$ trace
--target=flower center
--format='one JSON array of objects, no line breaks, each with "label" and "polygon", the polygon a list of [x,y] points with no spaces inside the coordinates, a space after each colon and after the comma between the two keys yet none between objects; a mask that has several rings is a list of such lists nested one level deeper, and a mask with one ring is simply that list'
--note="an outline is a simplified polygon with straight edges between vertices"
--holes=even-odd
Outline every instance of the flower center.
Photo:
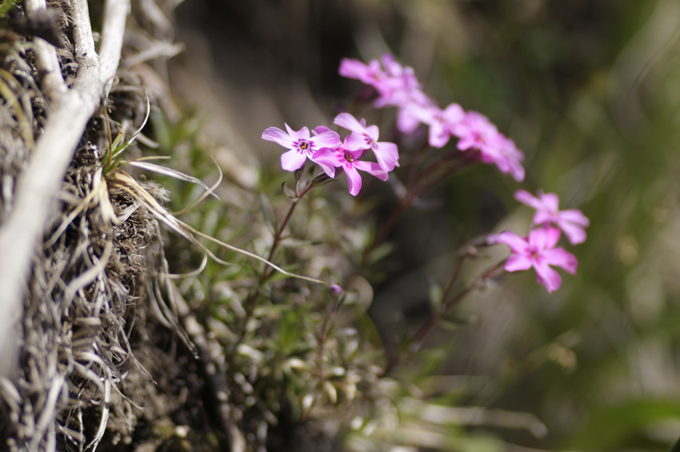
[{"label": "flower center", "polygon": [[312,149],[312,144],[309,142],[305,140],[300,140],[298,143],[298,147],[302,152],[306,152]]},{"label": "flower center", "polygon": [[355,160],[353,156],[350,153],[346,152],[345,152],[344,156],[346,161],[349,162],[354,162]]},{"label": "flower center", "polygon": [[378,148],[377,147],[374,140],[369,136],[366,134],[364,134],[364,138],[366,143],[370,148],[374,149]]},{"label": "flower center", "polygon": [[535,262],[539,262],[542,258],[542,256],[538,249],[532,248],[531,251],[531,259]]}]

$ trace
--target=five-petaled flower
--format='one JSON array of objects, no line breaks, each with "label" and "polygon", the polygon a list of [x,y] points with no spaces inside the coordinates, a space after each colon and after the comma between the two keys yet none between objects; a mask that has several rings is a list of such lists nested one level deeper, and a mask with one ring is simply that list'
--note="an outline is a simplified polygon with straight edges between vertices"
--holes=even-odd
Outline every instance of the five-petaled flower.
[{"label": "five-petaled flower", "polygon": [[559,212],[559,199],[556,193],[544,193],[539,189],[537,198],[525,190],[518,190],[514,195],[516,200],[537,210],[532,221],[536,225],[540,225],[553,223],[563,231],[571,244],[578,244],[586,241],[586,233],[584,229],[590,225],[588,218],[578,209],[570,209]]},{"label": "five-petaled flower", "polygon": [[459,138],[457,146],[460,151],[478,150],[480,154],[480,159],[483,163],[496,165],[501,172],[511,174],[516,181],[521,182],[524,178],[524,169],[520,163],[524,158],[523,154],[512,141],[499,132],[496,127],[486,116],[474,111],[468,111],[464,119],[452,125],[452,134]]},{"label": "five-petaled flower", "polygon": [[431,105],[424,107],[414,105],[410,107],[411,113],[423,123],[429,125],[429,145],[436,148],[441,148],[447,144],[456,125],[466,117],[466,115],[462,107],[456,103],[452,103],[443,110],[435,105]]},{"label": "five-petaled flower", "polygon": [[316,152],[313,157],[314,161],[320,164],[323,168],[327,166],[338,167],[342,167],[346,174],[348,181],[349,191],[351,195],[356,196],[359,192],[362,186],[362,179],[357,170],[365,171],[383,181],[388,180],[388,172],[381,168],[378,163],[359,160],[367,150],[350,151],[345,143],[345,146],[335,149],[326,148]]},{"label": "five-petaled flower", "polygon": [[394,170],[395,166],[399,166],[398,160],[399,158],[398,149],[396,144],[387,142],[378,142],[379,134],[379,130],[376,125],[366,126],[365,120],[358,121],[355,117],[348,113],[341,113],[335,118],[334,123],[352,132],[345,141],[345,148],[352,152],[360,150],[371,149],[375,155],[379,165],[383,170],[388,172]]},{"label": "five-petaled flower", "polygon": [[578,262],[574,255],[568,252],[561,247],[556,247],[560,234],[560,229],[548,226],[537,228],[531,231],[528,237],[524,238],[510,231],[504,231],[499,234],[489,236],[488,243],[502,243],[509,246],[512,254],[507,260],[504,269],[509,272],[527,270],[532,267],[535,269],[537,281],[546,287],[548,292],[552,292],[561,286],[561,276],[550,266],[557,266],[572,274],[576,272]]},{"label": "five-petaled flower", "polygon": [[311,158],[316,151],[326,147],[337,147],[342,144],[338,133],[328,130],[311,137],[309,129],[304,127],[298,131],[294,131],[286,124],[287,133],[280,129],[275,127],[269,127],[263,133],[261,138],[265,140],[272,141],[290,150],[281,155],[281,165],[284,170],[289,171],[295,171],[303,166],[307,158]]}]

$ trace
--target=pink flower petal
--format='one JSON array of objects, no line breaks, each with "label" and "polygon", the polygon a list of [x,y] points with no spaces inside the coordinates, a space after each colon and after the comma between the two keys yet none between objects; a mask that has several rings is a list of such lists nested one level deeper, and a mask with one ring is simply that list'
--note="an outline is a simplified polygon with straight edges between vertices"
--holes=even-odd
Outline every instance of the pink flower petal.
[{"label": "pink flower petal", "polygon": [[527,241],[519,236],[513,232],[509,231],[504,231],[499,234],[495,236],[498,243],[502,243],[508,245],[513,253],[525,253],[529,249],[529,245]]},{"label": "pink flower petal", "polygon": [[396,62],[393,55],[389,53],[385,53],[381,58],[382,63],[389,75],[396,77],[401,76],[403,70],[402,65]]},{"label": "pink flower petal", "polygon": [[369,66],[358,60],[346,58],[341,60],[340,66],[338,71],[341,76],[349,78],[358,79],[366,83],[372,78],[373,72]]},{"label": "pink flower petal", "polygon": [[[379,129],[377,125],[372,125],[364,128],[366,132],[365,132],[373,141],[377,141],[379,137]],[[362,121],[366,121],[363,118]]]},{"label": "pink flower petal", "polygon": [[525,170],[523,166],[518,162],[514,161],[511,161],[510,169],[510,173],[514,179],[518,182],[522,182],[524,180],[525,176]]},{"label": "pink flower petal", "polygon": [[544,194],[539,194],[539,197],[544,206],[543,209],[556,213],[559,209],[559,197],[554,193],[546,193]]},{"label": "pink flower petal", "polygon": [[504,268],[506,271],[511,272],[527,270],[532,267],[533,263],[532,259],[528,256],[523,254],[513,254],[507,260]]},{"label": "pink flower petal", "polygon": [[333,131],[327,131],[318,134],[308,141],[312,142],[317,149],[324,148],[336,148],[342,145],[339,134]]},{"label": "pink flower petal", "polygon": [[346,149],[352,151],[365,150],[371,148],[370,144],[363,133],[352,132],[347,138],[346,136],[344,145]]},{"label": "pink flower petal", "polygon": [[560,211],[558,215],[560,219],[583,227],[587,227],[591,224],[589,220],[579,209],[567,209],[569,210]]},{"label": "pink flower petal", "polygon": [[556,221],[557,217],[551,212],[544,210],[539,210],[534,214],[533,222],[535,225],[539,225],[547,223],[552,223]]},{"label": "pink flower petal", "polygon": [[322,133],[331,131],[332,130],[325,126],[317,126],[313,131],[314,134],[317,135]]},{"label": "pink flower petal", "polygon": [[362,179],[360,175],[356,169],[350,164],[344,165],[344,166],[348,181],[349,191],[350,195],[356,196],[359,192],[362,186]]},{"label": "pink flower petal", "polygon": [[413,112],[410,108],[410,104],[407,105],[399,109],[397,116],[397,123],[396,128],[401,132],[407,134],[413,133],[418,127],[421,121],[416,117],[414,116]]},{"label": "pink flower petal", "polygon": [[533,208],[538,210],[542,208],[542,204],[538,198],[534,196],[530,193],[524,190],[520,189],[514,193],[514,198],[518,201]]},{"label": "pink flower petal", "polygon": [[578,262],[575,256],[565,250],[561,246],[553,249],[547,250],[543,253],[544,262],[549,265],[561,267],[566,271],[574,275],[578,266]]},{"label": "pink flower petal", "polygon": [[361,134],[366,133],[365,129],[359,122],[355,117],[348,113],[342,113],[337,115],[334,121],[334,123],[344,128],[356,133]]},{"label": "pink flower petal", "polygon": [[284,124],[291,138],[295,140],[303,139],[305,140],[309,140],[311,135],[309,130],[306,126],[301,128],[299,131],[295,131],[288,126],[288,124]]},{"label": "pink flower petal", "polygon": [[301,168],[304,164],[307,158],[305,155],[301,154],[294,150],[291,150],[281,155],[281,165],[284,170],[289,171],[295,171]]},{"label": "pink flower petal", "polygon": [[448,127],[452,129],[454,125],[462,121],[465,117],[465,113],[462,107],[458,104],[452,103],[443,110],[442,115]]},{"label": "pink flower petal", "polygon": [[377,142],[377,149],[374,149],[374,153],[379,164],[381,168],[387,171],[393,171],[395,166],[399,166],[398,162],[399,158],[398,148],[396,144],[388,142]]},{"label": "pink flower petal", "polygon": [[387,181],[389,176],[388,172],[382,169],[379,164],[373,162],[361,161],[354,161],[354,167],[360,170],[367,172],[372,175],[383,181]]},{"label": "pink flower petal", "polygon": [[434,122],[430,125],[429,130],[428,143],[433,147],[438,148],[442,148],[447,144],[450,139],[450,135],[441,122]]},{"label": "pink flower petal", "polygon": [[294,141],[289,134],[278,128],[274,127],[269,127],[262,134],[261,138],[265,140],[274,142],[286,148],[291,149]]},{"label": "pink flower petal", "polygon": [[557,225],[564,231],[565,235],[571,244],[574,245],[579,244],[585,242],[587,236],[585,230],[579,225],[577,225],[564,221],[557,220]]},{"label": "pink flower petal", "polygon": [[560,230],[556,228],[547,226],[537,228],[531,231],[528,240],[529,244],[539,250],[545,250],[554,248],[560,237]]},{"label": "pink flower petal", "polygon": [[316,152],[315,152],[311,158],[312,161],[319,165],[329,178],[334,178],[336,173],[335,168],[342,165],[342,163],[339,157],[339,153],[333,149],[325,148],[321,150]]},{"label": "pink flower petal", "polygon": [[517,148],[514,142],[510,139],[503,137],[500,146],[500,152],[505,162],[504,164],[505,168],[502,172],[511,174],[514,179],[518,182],[524,181],[525,171],[521,163],[524,158],[524,154]]},{"label": "pink flower petal", "polygon": [[316,163],[322,163],[326,165],[337,167],[342,166],[344,160],[341,153],[337,150],[329,148],[324,148],[314,153],[311,159]]},{"label": "pink flower petal", "polygon": [[544,285],[549,293],[551,293],[559,288],[561,284],[561,278],[559,274],[554,270],[546,264],[539,264],[537,262],[534,266],[536,272],[537,280],[540,284]]}]

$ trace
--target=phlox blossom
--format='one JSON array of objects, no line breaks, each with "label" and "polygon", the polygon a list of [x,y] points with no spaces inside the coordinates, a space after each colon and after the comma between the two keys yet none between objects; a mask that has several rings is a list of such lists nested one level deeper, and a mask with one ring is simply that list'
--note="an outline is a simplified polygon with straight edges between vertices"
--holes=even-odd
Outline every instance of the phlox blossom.
[{"label": "phlox blossom", "polygon": [[364,83],[375,87],[379,93],[389,88],[388,83],[388,75],[383,71],[379,61],[377,60],[371,60],[368,65],[356,59],[342,58],[338,72],[341,76],[360,80]]},{"label": "phlox blossom", "polygon": [[518,182],[523,182],[525,175],[525,170],[521,163],[524,158],[523,152],[517,148],[513,140],[499,134],[500,135],[497,149],[499,154],[494,162],[502,173],[508,173]]},{"label": "phlox blossom", "polygon": [[539,225],[552,223],[559,227],[566,235],[571,244],[576,244],[583,243],[586,239],[586,233],[584,228],[588,227],[590,223],[587,217],[578,209],[570,209],[559,212],[559,199],[557,194],[553,193],[544,193],[539,189],[537,197],[524,190],[518,190],[514,195],[516,200],[537,210],[533,219],[534,224]]},{"label": "phlox blossom", "polygon": [[401,107],[409,103],[416,101],[420,94],[424,95],[421,90],[421,85],[418,81],[413,68],[403,66],[394,59],[393,55],[388,53],[381,58],[382,63],[388,76],[388,81],[386,86],[389,90],[384,93],[380,98],[376,100],[375,105],[378,108],[390,105]]},{"label": "phlox blossom", "polygon": [[346,174],[348,181],[349,191],[351,195],[356,196],[359,192],[362,186],[362,179],[357,170],[365,171],[383,181],[388,180],[388,172],[383,169],[378,163],[359,160],[367,150],[363,149],[354,151],[347,149],[347,145],[348,138],[345,139],[346,143],[344,147],[334,149],[328,148],[321,149],[314,154],[313,160],[318,163],[323,167],[342,167]]},{"label": "phlox blossom", "polygon": [[452,103],[443,110],[435,105],[431,105],[424,107],[412,106],[413,115],[419,119],[422,123],[429,125],[429,143],[431,147],[441,148],[447,144],[456,125],[466,117],[465,113],[462,107],[456,103]]},{"label": "phlox blossom", "polygon": [[528,237],[524,238],[510,231],[505,231],[489,237],[489,243],[502,243],[509,246],[512,254],[508,259],[504,267],[506,271],[511,272],[526,270],[533,267],[536,273],[537,280],[540,284],[544,285],[549,293],[558,289],[561,284],[561,276],[550,266],[557,266],[572,274],[576,272],[578,262],[574,255],[559,247],[555,247],[560,238],[560,230],[550,226],[537,228],[531,231]]},{"label": "phlox blossom", "polygon": [[423,121],[423,111],[432,108],[437,108],[436,104],[426,95],[421,91],[414,91],[410,93],[408,101],[401,103],[398,107],[396,122],[396,129],[405,134],[410,134],[414,132]]},{"label": "phlox blossom", "polygon": [[275,127],[270,127],[265,130],[260,138],[274,142],[290,150],[281,155],[281,165],[284,170],[289,171],[295,171],[303,166],[307,158],[311,158],[316,151],[326,147],[339,147],[342,143],[337,132],[327,130],[312,137],[308,128],[304,127],[298,131],[294,131],[286,124],[287,133],[280,129]]},{"label": "phlox blossom", "polygon": [[475,149],[480,152],[480,158],[483,163],[496,165],[502,173],[510,173],[519,183],[524,179],[524,170],[520,163],[523,158],[523,153],[516,147],[514,143],[499,132],[494,124],[485,116],[478,112],[468,111],[464,119],[451,126],[452,134],[459,138],[457,146],[461,151]]},{"label": "phlox blossom", "polygon": [[374,59],[367,64],[357,60],[346,58],[342,59],[338,71],[341,76],[357,79],[368,85],[374,87],[378,94],[378,98],[374,102],[375,108],[382,108],[388,106],[395,106],[400,108],[400,118],[398,122],[399,130],[405,133],[412,133],[418,125],[418,121],[408,115],[408,111],[402,113],[402,109],[412,104],[421,105],[428,105],[432,103],[429,99],[421,90],[421,86],[416,77],[413,68],[400,65],[390,53],[383,55],[380,61]]},{"label": "phlox blossom", "polygon": [[358,120],[348,113],[341,113],[335,118],[334,123],[352,132],[345,140],[346,149],[352,152],[362,150],[371,149],[375,155],[379,165],[384,171],[388,172],[394,170],[395,166],[399,166],[398,161],[399,157],[397,145],[389,142],[378,142],[379,134],[379,129],[375,124],[367,127],[364,119]]}]

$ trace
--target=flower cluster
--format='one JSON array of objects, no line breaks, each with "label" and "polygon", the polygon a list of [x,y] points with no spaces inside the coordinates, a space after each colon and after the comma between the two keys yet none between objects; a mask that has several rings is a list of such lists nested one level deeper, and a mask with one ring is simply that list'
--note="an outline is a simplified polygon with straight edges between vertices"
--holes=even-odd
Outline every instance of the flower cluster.
[{"label": "flower cluster", "polygon": [[[403,66],[394,60],[392,54],[385,54],[380,61],[374,59],[367,64],[353,59],[342,59],[338,73],[343,76],[356,79],[375,88],[378,96],[374,104],[377,107],[393,106],[398,108],[397,129],[404,133],[413,133],[420,124],[429,125],[429,145],[441,149],[453,137],[458,138],[457,148],[462,151],[486,164],[495,164],[501,172],[510,174],[517,182],[524,180],[525,172],[521,162],[524,156],[511,139],[505,137],[487,117],[475,111],[465,111],[460,105],[453,103],[442,109],[423,92],[412,68]],[[479,155],[474,155],[471,151],[478,151]]]},{"label": "flower cluster", "polygon": [[[357,196],[362,186],[362,179],[357,170],[365,171],[383,181],[388,180],[388,173],[398,166],[399,155],[397,146],[393,143],[379,141],[379,128],[375,125],[367,126],[364,119],[358,120],[349,113],[341,113],[335,118],[334,123],[352,132],[342,141],[339,134],[324,126],[315,127],[312,137],[307,126],[295,132],[286,124],[287,132],[275,127],[269,127],[262,133],[262,139],[274,142],[288,149],[281,157],[282,168],[287,171],[295,171],[301,168],[308,159],[319,165],[329,178],[335,178],[337,168],[343,168],[347,176],[350,194]],[[360,160],[370,149],[378,162]]]},{"label": "flower cluster", "polygon": [[[510,174],[518,183],[524,179],[525,171],[521,163],[524,156],[511,139],[505,137],[487,117],[475,111],[465,111],[460,105],[453,103],[442,109],[423,92],[412,68],[401,66],[389,53],[379,60],[371,60],[368,64],[352,59],[342,59],[339,70],[340,75],[360,80],[374,88],[377,95],[374,105],[379,108],[393,106],[398,108],[397,129],[403,133],[413,133],[421,123],[429,126],[428,144],[434,148],[442,148],[454,137],[458,139],[456,147],[467,158],[489,164],[495,164],[501,172]],[[296,132],[286,124],[287,132],[275,127],[266,128],[261,139],[275,142],[289,150],[281,156],[282,169],[289,171],[298,171],[308,159],[319,165],[328,177],[335,178],[337,168],[342,168],[347,176],[350,193],[356,197],[362,186],[362,179],[358,171],[364,171],[383,181],[387,180],[390,172],[400,165],[397,144],[379,141],[379,128],[375,125],[367,126],[364,119],[358,120],[349,113],[342,113],[335,117],[334,123],[350,132],[343,140],[337,132],[320,125],[311,132],[306,126]],[[572,274],[576,271],[578,263],[574,255],[557,246],[562,232],[573,246],[586,240],[585,228],[589,226],[589,220],[577,209],[559,211],[559,199],[556,194],[539,192],[537,197],[524,190],[517,190],[514,199],[536,209],[530,233],[524,238],[508,230],[488,237],[488,244],[502,243],[510,246],[511,254],[505,264],[505,270],[511,272],[535,268],[538,282],[551,292],[561,287],[561,277],[551,266],[559,267]],[[375,162],[362,159],[370,152],[375,158]]]},{"label": "flower cluster", "polygon": [[550,266],[557,266],[572,274],[576,271],[578,264],[576,257],[557,245],[562,231],[572,245],[584,242],[586,238],[585,228],[589,226],[589,221],[580,210],[574,209],[559,211],[559,197],[553,193],[543,193],[539,190],[537,197],[524,190],[518,190],[514,195],[516,200],[536,209],[532,224],[532,229],[527,237],[521,237],[510,231],[504,231],[499,234],[489,236],[487,240],[489,244],[502,243],[508,245],[511,251],[511,255],[506,262],[504,270],[511,272],[527,270],[533,266],[538,282],[546,287],[548,292],[552,292],[561,286],[561,276]]}]

